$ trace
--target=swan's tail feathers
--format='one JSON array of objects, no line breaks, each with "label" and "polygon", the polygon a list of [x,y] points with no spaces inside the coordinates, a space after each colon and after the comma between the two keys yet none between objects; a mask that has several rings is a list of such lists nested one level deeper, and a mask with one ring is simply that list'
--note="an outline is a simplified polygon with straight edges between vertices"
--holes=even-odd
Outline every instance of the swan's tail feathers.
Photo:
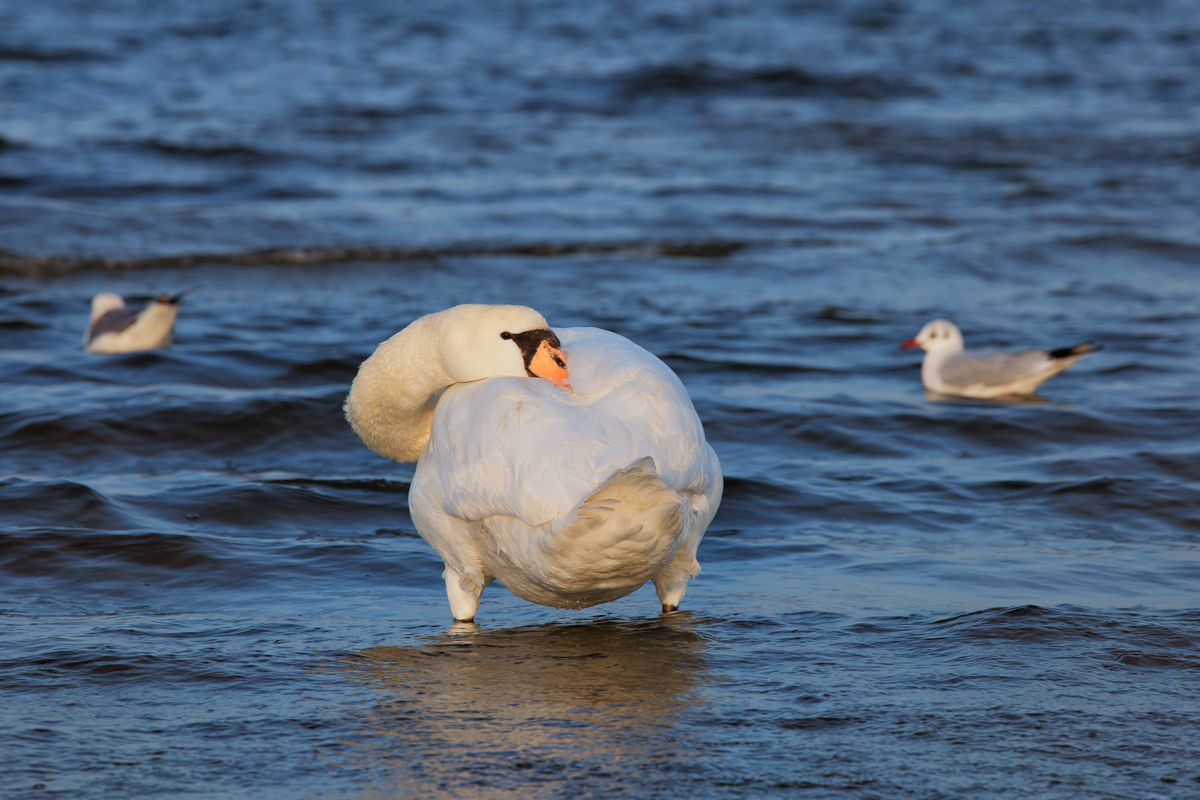
[{"label": "swan's tail feathers", "polygon": [[[479,528],[477,539],[490,570],[511,592],[529,601],[558,608],[584,608],[615,600],[634,592],[674,561],[683,541],[686,522],[682,499],[657,475],[653,458],[645,457],[613,473],[556,525],[533,528],[514,517],[495,515],[473,524]],[[694,547],[687,557],[689,565],[694,562]]]},{"label": "swan's tail feathers", "polygon": [[609,572],[615,575],[648,569],[646,577],[660,569],[672,558],[684,525],[684,519],[679,496],[665,484],[656,472],[654,460],[645,456],[613,474],[577,506],[571,524],[555,536],[554,547],[561,553],[587,553],[592,571]]},{"label": "swan's tail feathers", "polygon": [[546,557],[538,559],[540,565],[536,575],[528,573],[514,586],[512,574],[501,580],[516,594],[536,602],[564,608],[582,608],[617,599],[636,590],[672,561],[681,540],[685,522],[680,497],[659,478],[652,458],[645,457],[614,473],[564,518],[570,522],[563,527],[549,532],[540,542]]},{"label": "swan's tail feathers", "polygon": [[575,519],[601,519],[607,514],[613,513],[618,506],[631,506],[640,510],[645,510],[661,502],[673,502],[678,506],[678,497],[665,485],[657,473],[653,457],[644,457],[615,472],[577,506],[574,513]]}]

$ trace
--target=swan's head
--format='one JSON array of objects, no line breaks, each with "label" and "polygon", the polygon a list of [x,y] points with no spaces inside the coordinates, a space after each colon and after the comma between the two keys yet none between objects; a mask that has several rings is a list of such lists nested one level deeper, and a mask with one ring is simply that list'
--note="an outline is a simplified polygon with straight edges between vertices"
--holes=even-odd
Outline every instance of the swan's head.
[{"label": "swan's head", "polygon": [[433,413],[442,389],[454,383],[467,383],[495,377],[542,378],[569,390],[567,362],[558,339],[540,313],[523,306],[465,304],[421,317],[380,345],[361,366],[353,382],[344,407],[348,421],[365,443],[378,454],[404,462],[417,461],[429,440]]},{"label": "swan's head", "polygon": [[507,376],[543,378],[569,390],[567,362],[558,338],[550,329],[544,317],[533,309],[522,306],[469,304],[457,306],[440,313],[442,326],[439,345],[444,368],[456,382],[468,382],[493,377]]},{"label": "swan's head", "polygon": [[901,345],[902,349],[919,347],[928,352],[959,352],[963,350],[963,341],[961,333],[954,324],[946,320],[939,319],[927,323],[920,331],[916,337],[905,342]]}]

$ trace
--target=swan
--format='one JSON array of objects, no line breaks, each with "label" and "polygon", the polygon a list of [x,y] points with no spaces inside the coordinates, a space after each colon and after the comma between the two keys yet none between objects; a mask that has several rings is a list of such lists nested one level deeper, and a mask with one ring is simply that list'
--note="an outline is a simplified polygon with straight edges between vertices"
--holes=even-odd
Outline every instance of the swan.
[{"label": "swan", "polygon": [[1053,351],[1033,350],[1006,352],[993,350],[965,351],[961,331],[950,321],[939,319],[927,323],[914,338],[901,344],[902,349],[921,347],[926,351],[922,364],[922,378],[925,389],[940,394],[985,399],[1013,395],[1031,395],[1038,386],[1074,365],[1080,358],[1098,349],[1087,342]]},{"label": "swan", "polygon": [[93,298],[90,317],[83,341],[86,350],[93,353],[111,354],[168,348],[172,344],[173,330],[179,310],[178,302],[186,292],[173,297],[163,293],[143,307],[129,307],[120,295],[104,291]]},{"label": "swan", "polygon": [[594,327],[551,330],[542,314],[525,306],[466,304],[423,316],[378,346],[359,368],[344,405],[347,422],[368,447],[381,456],[416,464],[408,502],[416,529],[443,560],[447,596],[455,621],[473,622],[483,589],[495,580],[526,601],[558,608],[583,608],[618,599],[653,581],[664,613],[676,612],[691,578],[700,572],[695,551],[720,502],[723,484],[720,466],[682,382],[662,361],[624,337]]}]

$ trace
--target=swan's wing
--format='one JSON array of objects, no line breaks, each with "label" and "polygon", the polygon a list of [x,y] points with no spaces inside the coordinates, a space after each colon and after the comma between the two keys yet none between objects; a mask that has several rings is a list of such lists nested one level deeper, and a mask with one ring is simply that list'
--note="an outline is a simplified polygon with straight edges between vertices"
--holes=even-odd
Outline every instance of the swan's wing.
[{"label": "swan's wing", "polygon": [[991,350],[959,353],[947,359],[941,367],[939,376],[944,384],[953,387],[966,387],[976,385],[993,387],[1006,385],[1053,367],[1054,362],[1049,353],[1039,350],[1031,350],[1009,353]]},{"label": "swan's wing", "polygon": [[539,379],[497,378],[449,387],[439,401],[433,419],[430,442],[417,466],[424,485],[435,487],[441,509],[460,520],[477,520],[498,514],[514,517],[531,526],[571,522],[562,518],[612,474],[643,457],[652,457],[662,481],[675,492],[710,497],[720,474],[686,390],[667,366],[647,351],[611,332],[587,328],[557,330],[567,356],[572,392]]}]

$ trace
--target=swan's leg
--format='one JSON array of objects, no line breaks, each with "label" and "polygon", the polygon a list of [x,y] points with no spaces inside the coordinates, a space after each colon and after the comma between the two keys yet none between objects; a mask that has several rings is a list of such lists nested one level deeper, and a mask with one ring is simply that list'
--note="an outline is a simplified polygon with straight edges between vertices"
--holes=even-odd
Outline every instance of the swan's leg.
[{"label": "swan's leg", "polygon": [[[689,579],[699,571],[699,566],[695,561],[694,556],[686,555],[682,559],[678,555],[664,569],[654,576],[653,580],[658,598],[661,602],[663,613],[670,613],[678,611],[679,605],[685,595]],[[688,563],[688,569],[683,568],[683,563]]]},{"label": "swan's leg", "polygon": [[448,598],[454,619],[459,622],[472,622],[479,606],[481,593],[483,588],[473,581],[464,581],[462,574],[447,565],[443,573],[446,584]]}]

